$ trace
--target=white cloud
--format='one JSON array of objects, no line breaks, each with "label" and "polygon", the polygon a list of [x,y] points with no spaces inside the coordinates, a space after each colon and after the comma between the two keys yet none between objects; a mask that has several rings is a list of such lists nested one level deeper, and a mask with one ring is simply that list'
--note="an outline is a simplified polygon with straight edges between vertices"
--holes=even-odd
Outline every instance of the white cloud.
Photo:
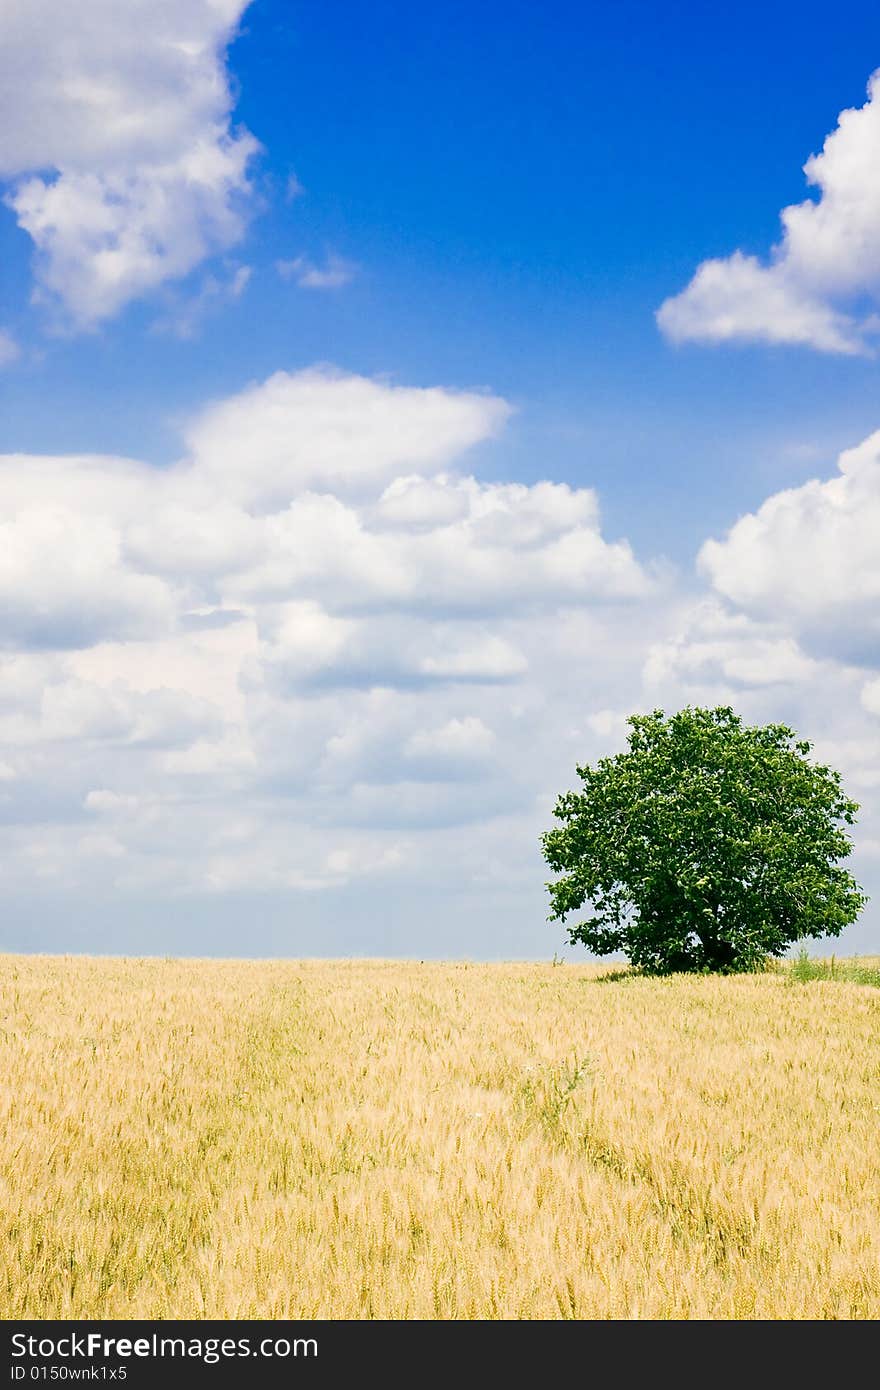
[{"label": "white cloud", "polygon": [[687,608],[681,626],[674,636],[649,648],[645,666],[645,676],[649,687],[667,685],[702,686],[710,700],[712,686],[731,688],[758,688],[807,683],[816,676],[819,664],[803,652],[794,638],[782,627],[756,622],[743,613],[731,611],[714,599],[704,599]]},{"label": "white cloud", "polygon": [[319,674],[326,679],[331,671],[341,674],[340,665],[351,668],[351,657],[346,650],[356,632],[356,624],[328,614],[316,601],[293,599],[270,610],[264,619],[261,649],[261,676],[271,672],[277,689],[310,684]]},{"label": "white cloud", "polygon": [[[0,463],[0,763],[15,774],[0,784],[0,881],[11,898],[43,884],[90,901],[100,863],[100,891],[142,904],[187,895],[324,893],[362,879],[369,912],[388,899],[388,883],[439,905],[464,892],[481,922],[489,911],[544,916],[538,844],[558,792],[575,781],[575,766],[623,746],[626,714],[653,706],[728,700],[756,721],[783,717],[831,749],[865,801],[862,836],[880,834],[871,765],[876,734],[875,572],[880,438],[842,456],[840,477],[780,494],[704,549],[700,564],[713,592],[684,594],[640,565],[625,543],[605,540],[594,491],[555,483],[486,482],[463,471],[469,450],[497,435],[511,411],[502,399],[477,393],[416,389],[316,370],[275,376],[203,411],[188,429],[186,455],[161,470],[120,458],[11,456]],[[837,651],[841,632],[864,641],[862,664]]]},{"label": "white cloud", "polygon": [[[551,687],[564,704],[580,705],[584,689],[595,691],[595,705],[617,698],[622,657],[608,649],[651,599],[655,586],[624,544],[603,540],[595,494],[556,484],[485,483],[456,471],[469,449],[497,435],[511,411],[492,395],[397,386],[322,370],[277,375],[203,411],[188,429],[186,457],[162,470],[121,458],[13,456],[0,461],[0,598],[0,759],[18,774],[4,789],[6,878],[74,885],[87,859],[103,858],[102,883],[122,893],[326,888],[359,874],[413,872],[418,857],[407,835],[488,826],[500,815],[530,815],[537,784],[558,772],[556,725],[545,718]],[[113,825],[111,836],[82,831],[89,817]]]},{"label": "white cloud", "polygon": [[429,678],[452,680],[504,681],[524,674],[528,668],[527,658],[513,643],[492,632],[484,632],[467,638],[462,642],[444,642],[442,636],[432,647],[431,652],[419,659],[418,672]]},{"label": "white cloud", "polygon": [[98,788],[88,792],[83,803],[85,808],[98,814],[105,814],[111,816],[135,814],[142,804],[136,795],[123,795],[116,793],[111,790]]},{"label": "white cloud", "polygon": [[0,175],[11,186],[6,201],[35,243],[38,296],[59,308],[68,324],[80,329],[93,327],[132,300],[190,272],[207,257],[236,243],[243,234],[252,193],[247,166],[260,147],[250,133],[230,127],[232,100],[223,55],[249,0],[128,0],[123,6],[104,0],[7,0],[0,21]]},{"label": "white cloud", "polygon": [[11,364],[20,358],[21,353],[18,344],[11,334],[7,330],[0,329],[0,369]]},{"label": "white cloud", "polygon": [[256,519],[219,495],[218,490],[201,486],[198,480],[172,473],[165,478],[166,487],[154,481],[152,506],[132,511],[122,537],[123,557],[132,569],[160,575],[171,581],[188,577],[207,586],[203,592],[210,593],[211,576],[252,567],[257,560],[264,542],[264,529]]},{"label": "white cloud", "polygon": [[528,660],[513,642],[488,629],[486,624],[452,619],[432,620],[429,614],[373,613],[344,618],[332,614],[312,600],[295,600],[261,609],[260,659],[249,671],[281,691],[384,687],[420,690],[443,684],[488,685],[507,683],[526,673]]},{"label": "white cloud", "polygon": [[860,645],[876,650],[880,596],[880,437],[880,431],[839,457],[839,475],[827,481],[816,480],[771,496],[756,512],[739,519],[723,541],[709,540],[700,551],[699,566],[718,592],[754,616],[778,619],[828,649],[849,651],[855,656]]},{"label": "white cloud", "polygon": [[499,397],[440,389],[393,386],[326,368],[290,374],[282,372],[204,410],[190,425],[185,438],[198,473],[250,511],[276,510],[310,488],[345,493],[368,492],[403,472],[439,470],[471,446],[497,433],[510,415],[510,407]]},{"label": "white cloud", "polygon": [[414,758],[445,756],[472,758],[481,758],[491,751],[495,744],[495,736],[479,717],[468,716],[450,720],[439,728],[419,731],[410,736],[405,745],[405,756]]},{"label": "white cloud", "polygon": [[627,719],[635,710],[626,710],[600,709],[587,717],[587,724],[594,733],[603,738],[615,738],[618,745],[623,747],[627,731]]},{"label": "white cloud", "polygon": [[343,613],[387,608],[465,614],[507,610],[515,602],[527,610],[591,599],[633,598],[648,592],[651,584],[625,542],[609,543],[600,534],[593,492],[549,484],[482,484],[469,477],[444,485],[468,506],[464,516],[454,522],[411,531],[373,529],[359,509],[333,496],[308,493],[266,522],[263,558],[252,570],[230,583],[226,592],[232,602],[280,599],[293,589]]},{"label": "white cloud", "polygon": [[728,258],[704,261],[685,290],[664,302],[657,314],[660,327],[673,341],[762,341],[806,345],[821,351],[848,354],[872,352],[871,342],[880,327],[876,312],[863,309],[861,299],[880,307],[880,71],[870,78],[866,105],[840,112],[837,128],[827,138],[821,153],[810,158],[803,168],[809,183],[819,188],[819,197],[785,208],[780,215],[784,231],[767,264],[738,250]]},{"label": "white cloud", "polygon": [[[64,658],[41,656],[41,674],[25,669],[9,682],[21,702],[23,690],[29,695],[47,679],[46,671],[62,669],[80,681],[111,688],[118,681],[131,690],[143,694],[163,689],[184,690],[194,698],[218,708],[228,727],[241,725],[246,715],[246,701],[239,683],[243,665],[254,658],[259,648],[254,620],[243,615],[225,626],[193,629],[182,623],[173,632],[159,638],[125,642],[103,641],[93,647],[70,652]],[[22,655],[11,658],[14,663],[35,663],[36,657]],[[4,665],[0,662],[0,709],[3,703]]]},{"label": "white cloud", "polygon": [[771,343],[801,345],[832,353],[857,354],[865,350],[862,332],[847,316],[834,310],[782,269],[779,263],[766,267],[756,258],[737,251],[728,260],[712,259],[701,264],[689,286],[680,295],[665,302],[658,312],[658,322],[665,335],[677,343],[686,340],[717,342],[764,340]]},{"label": "white cloud", "polygon": [[880,716],[880,678],[875,678],[864,685],[861,692],[861,702],[864,709],[871,714]]},{"label": "white cloud", "polygon": [[23,745],[39,746],[60,741],[76,741],[81,744],[106,743],[119,747],[155,750],[189,745],[198,735],[215,733],[222,727],[218,710],[211,704],[184,691],[161,688],[145,693],[137,692],[116,679],[108,686],[78,680],[68,666],[59,677],[48,681],[41,691],[38,705],[0,722],[7,735]]},{"label": "white cloud", "polygon": [[11,655],[0,653],[0,715],[38,705],[43,687],[61,671],[61,662],[56,656],[42,653],[20,652]]},{"label": "white cloud", "polygon": [[281,278],[286,280],[293,279],[298,287],[316,290],[331,290],[340,288],[351,282],[357,274],[359,268],[355,263],[330,252],[321,265],[302,255],[293,259],[276,261],[276,268]]},{"label": "white cloud", "polygon": [[454,483],[450,486],[450,480],[444,473],[429,479],[414,474],[397,478],[385,488],[371,515],[374,523],[382,527],[400,527],[408,531],[431,530],[441,525],[458,521],[468,514],[468,500],[464,489]]},{"label": "white cloud", "polygon": [[[129,638],[147,636],[171,625],[175,600],[168,586],[157,577],[130,571],[124,566],[117,518],[100,513],[90,515],[68,503],[37,500],[37,477],[31,479],[35,498],[29,506],[16,508],[8,493],[0,503],[0,604],[4,613],[0,625],[0,646],[61,648],[90,645],[103,637]],[[0,475],[9,469],[0,464]]]},{"label": "white cloud", "polygon": [[[865,682],[866,671],[839,657],[833,632],[811,644],[816,651],[809,655],[799,641],[799,625],[783,607],[774,612],[769,602],[765,617],[752,616],[716,599],[703,597],[681,604],[672,631],[652,644],[645,660],[641,707],[674,709],[686,705],[732,705],[749,723],[784,722],[814,744],[813,757],[839,770],[846,792],[861,804],[855,836],[855,855],[849,866],[872,895],[876,895],[877,874],[870,864],[870,844],[880,833],[880,750],[875,713],[876,687],[880,686],[878,647],[873,641],[873,678]],[[874,949],[877,943],[876,918],[867,919],[868,945],[860,945],[861,926],[854,928],[848,949]]]},{"label": "white cloud", "polygon": [[[723,541],[707,541],[699,555],[699,569],[715,592],[680,604],[667,632],[653,641],[645,659],[642,699],[649,706],[730,703],[751,722],[784,721],[814,743],[814,756],[840,770],[846,792],[861,803],[852,868],[876,898],[877,881],[870,848],[880,833],[880,750],[876,719],[880,709],[880,566],[876,538],[880,531],[880,432],[840,455],[838,477],[815,481],[771,495],[754,514],[739,519]],[[850,949],[873,949],[857,945],[861,927],[853,928]],[[869,915],[876,945],[876,918]]]}]

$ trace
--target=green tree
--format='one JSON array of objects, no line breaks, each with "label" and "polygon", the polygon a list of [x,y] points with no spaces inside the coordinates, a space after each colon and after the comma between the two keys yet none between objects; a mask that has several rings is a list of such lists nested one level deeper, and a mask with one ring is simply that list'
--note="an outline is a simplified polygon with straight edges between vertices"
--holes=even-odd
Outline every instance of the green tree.
[{"label": "green tree", "polygon": [[853,845],[843,826],[853,824],[858,806],[843,794],[838,772],[809,760],[811,746],[782,723],[749,728],[731,708],[687,708],[667,718],[662,710],[629,718],[628,751],[576,769],[583,788],[560,795],[554,814],[560,825],[541,836],[545,859],[559,878],[550,884],[551,920],[563,920],[586,905],[592,914],[567,930],[570,939],[601,955],[622,951],[634,965],[652,972],[750,969],[804,937],[836,936],[856,918],[867,900],[855,880],[838,862],[850,854]]}]

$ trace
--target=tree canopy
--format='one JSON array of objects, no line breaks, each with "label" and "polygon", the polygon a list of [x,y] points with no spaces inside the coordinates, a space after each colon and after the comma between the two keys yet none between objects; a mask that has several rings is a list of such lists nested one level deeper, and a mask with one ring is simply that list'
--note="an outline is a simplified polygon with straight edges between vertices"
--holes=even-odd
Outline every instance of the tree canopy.
[{"label": "tree canopy", "polygon": [[687,708],[667,717],[662,710],[629,718],[628,750],[576,769],[583,788],[560,795],[554,813],[558,826],[541,836],[549,868],[561,876],[549,884],[551,919],[563,921],[586,906],[590,915],[568,929],[569,939],[600,955],[623,951],[634,965],[655,972],[750,969],[804,937],[836,936],[857,917],[867,899],[841,862],[851,853],[852,842],[844,827],[853,825],[858,805],[843,794],[839,773],[810,759],[811,745],[783,723],[750,727],[730,708]]}]

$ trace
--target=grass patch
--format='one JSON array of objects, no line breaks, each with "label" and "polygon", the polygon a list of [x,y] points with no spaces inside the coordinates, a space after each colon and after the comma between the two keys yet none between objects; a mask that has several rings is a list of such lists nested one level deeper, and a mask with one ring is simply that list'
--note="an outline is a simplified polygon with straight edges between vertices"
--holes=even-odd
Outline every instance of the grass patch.
[{"label": "grass patch", "polygon": [[794,983],[807,983],[818,980],[842,982],[880,987],[880,964],[875,959],[843,958],[811,958],[806,950],[801,950],[793,960],[782,967],[787,978]]}]

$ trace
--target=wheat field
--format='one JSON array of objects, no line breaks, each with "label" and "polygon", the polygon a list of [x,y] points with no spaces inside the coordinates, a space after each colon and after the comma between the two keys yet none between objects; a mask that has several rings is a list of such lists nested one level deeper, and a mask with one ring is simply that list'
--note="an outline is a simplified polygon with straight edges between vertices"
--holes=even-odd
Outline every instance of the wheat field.
[{"label": "wheat field", "polygon": [[585,965],[184,961],[0,956],[0,1317],[79,1318],[875,1318],[880,1305],[880,990],[838,979],[798,980],[784,973],[732,978],[639,979]]}]

